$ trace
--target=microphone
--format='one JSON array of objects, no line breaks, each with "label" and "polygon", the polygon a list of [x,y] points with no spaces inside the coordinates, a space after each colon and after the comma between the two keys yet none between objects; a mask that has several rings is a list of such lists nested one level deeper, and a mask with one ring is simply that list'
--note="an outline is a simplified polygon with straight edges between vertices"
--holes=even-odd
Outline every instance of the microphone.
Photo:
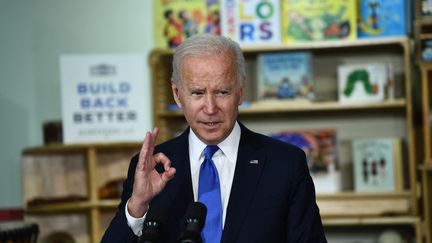
[{"label": "microphone", "polygon": [[163,230],[164,224],[166,228],[167,222],[167,214],[165,210],[162,208],[154,205],[150,207],[149,208],[144,223],[143,232],[142,230],[142,235],[139,240],[140,243],[156,243],[161,242],[161,238]]},{"label": "microphone", "polygon": [[197,202],[192,202],[189,206],[185,214],[184,221],[185,227],[184,231],[180,235],[178,242],[183,243],[202,243],[201,232],[205,224],[205,220],[207,212],[207,208],[203,203]]}]

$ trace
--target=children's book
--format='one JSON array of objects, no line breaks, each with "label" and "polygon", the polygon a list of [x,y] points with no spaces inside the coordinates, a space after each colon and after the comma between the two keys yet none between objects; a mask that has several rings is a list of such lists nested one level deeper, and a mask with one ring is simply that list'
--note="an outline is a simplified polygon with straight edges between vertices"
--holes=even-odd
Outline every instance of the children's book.
[{"label": "children's book", "polygon": [[281,44],[280,23],[280,0],[268,0],[264,1],[260,0],[220,0],[222,33],[224,35],[239,43],[242,47],[249,46],[253,46],[267,44]]},{"label": "children's book", "polygon": [[401,138],[372,138],[370,139],[354,139],[352,142],[353,167],[354,183],[354,190],[360,192],[380,192],[384,191],[388,192],[399,191],[403,190],[402,146]]},{"label": "children's book", "polygon": [[346,39],[355,39],[357,34],[356,21],[356,0],[282,0],[282,39],[284,43],[288,43],[308,41],[320,41]]},{"label": "children's book", "polygon": [[153,18],[154,26],[153,30],[154,42],[155,47],[170,48],[174,48],[183,42],[187,38],[198,33],[211,33],[219,35],[221,34],[219,5],[219,0],[155,0],[153,3]]},{"label": "children's book", "polygon": [[388,36],[402,36],[407,34],[407,23],[409,20],[407,17],[408,13],[406,0],[358,0],[358,37],[361,38],[373,37]]},{"label": "children's book", "polygon": [[257,62],[258,69],[257,67],[258,87],[257,85],[258,100],[274,98],[283,99],[292,99],[303,98],[313,100],[314,96],[314,92],[312,64],[312,54],[309,52],[279,52],[277,53],[263,53],[258,55]]},{"label": "children's book", "polygon": [[349,64],[340,65],[338,68],[338,94],[339,102],[345,103],[376,102],[394,98],[394,83],[392,71],[393,67],[388,63],[381,62],[379,63]]},{"label": "children's book", "polygon": [[337,141],[336,130],[332,129],[309,129],[305,130],[301,130],[281,131],[270,134],[271,137],[294,145],[302,149],[305,153],[307,158],[307,162],[315,187],[317,193],[337,192],[341,190],[341,175],[339,167],[337,152]]}]

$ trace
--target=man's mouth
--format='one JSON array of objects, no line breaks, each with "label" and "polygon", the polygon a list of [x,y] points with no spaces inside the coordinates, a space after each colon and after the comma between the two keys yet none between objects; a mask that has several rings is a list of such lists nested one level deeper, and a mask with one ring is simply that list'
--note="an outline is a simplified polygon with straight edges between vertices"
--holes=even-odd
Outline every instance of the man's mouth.
[{"label": "man's mouth", "polygon": [[204,122],[205,125],[211,127],[215,126],[220,123],[217,122]]}]

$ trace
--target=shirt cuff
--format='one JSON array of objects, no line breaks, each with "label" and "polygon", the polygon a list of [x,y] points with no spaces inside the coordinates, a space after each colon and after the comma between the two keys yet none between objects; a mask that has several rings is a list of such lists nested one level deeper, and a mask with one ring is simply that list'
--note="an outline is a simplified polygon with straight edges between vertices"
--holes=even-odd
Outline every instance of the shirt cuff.
[{"label": "shirt cuff", "polygon": [[127,222],[129,226],[132,230],[136,236],[140,237],[142,234],[143,226],[145,219],[146,214],[142,215],[144,216],[140,218],[136,218],[130,215],[127,208],[128,208],[128,205],[129,199],[126,203],[125,209],[125,213],[127,220]]}]

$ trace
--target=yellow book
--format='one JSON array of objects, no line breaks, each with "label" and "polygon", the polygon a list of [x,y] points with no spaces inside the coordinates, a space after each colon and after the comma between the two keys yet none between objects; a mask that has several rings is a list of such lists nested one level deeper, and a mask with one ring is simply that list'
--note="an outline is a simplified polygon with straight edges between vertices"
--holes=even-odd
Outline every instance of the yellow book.
[{"label": "yellow book", "polygon": [[282,38],[284,43],[288,43],[310,41],[320,41],[346,39],[356,39],[357,34],[356,25],[356,18],[357,14],[356,7],[356,0],[282,0]]},{"label": "yellow book", "polygon": [[155,0],[153,3],[153,35],[155,47],[174,48],[184,41],[187,38],[195,34],[207,32],[208,33],[221,34],[220,25],[219,4],[219,0]]}]

